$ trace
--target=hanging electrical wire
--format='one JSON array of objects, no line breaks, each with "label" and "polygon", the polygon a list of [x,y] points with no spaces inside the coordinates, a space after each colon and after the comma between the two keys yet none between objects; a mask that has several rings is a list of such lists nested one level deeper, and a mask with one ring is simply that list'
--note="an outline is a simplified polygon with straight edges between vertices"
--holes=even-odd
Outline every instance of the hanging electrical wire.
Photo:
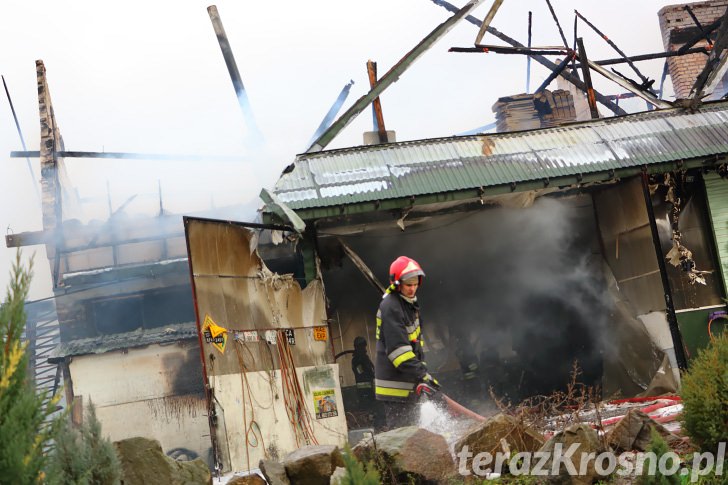
[{"label": "hanging electrical wire", "polygon": [[278,351],[284,402],[289,421],[294,432],[297,446],[318,444],[317,440],[313,431],[313,422],[309,412],[297,377],[295,365],[285,330],[278,329],[276,333]]}]

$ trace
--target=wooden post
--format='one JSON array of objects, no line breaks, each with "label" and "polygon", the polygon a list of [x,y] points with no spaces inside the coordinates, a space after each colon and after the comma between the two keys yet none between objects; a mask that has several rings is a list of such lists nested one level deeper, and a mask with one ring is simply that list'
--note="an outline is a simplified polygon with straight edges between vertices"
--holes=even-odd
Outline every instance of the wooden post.
[{"label": "wooden post", "polygon": [[[527,65],[526,88],[526,94],[530,93],[530,88],[531,66],[531,57],[527,55]],[[528,13],[528,46],[529,50],[532,46],[532,13],[530,10]]]},{"label": "wooden post", "polygon": [[54,289],[60,282],[60,264],[61,248],[63,241],[62,230],[62,202],[57,153],[64,149],[54,114],[46,77],[46,71],[42,60],[37,60],[36,64],[40,125],[41,130],[40,151],[42,199],[42,219],[44,231],[54,234],[54,240],[46,245],[48,258],[53,260],[52,273]]},{"label": "wooden post", "polygon": [[578,50],[578,54],[582,69],[582,71],[586,88],[587,97],[592,119],[598,119],[599,115],[596,103],[595,95],[590,74],[590,71],[588,63],[588,59],[584,47],[583,40],[580,36],[577,40]]},{"label": "wooden post", "polygon": [[243,116],[250,131],[249,135],[255,138],[260,138],[260,132],[255,121],[246,91],[229,42],[217,9],[215,5],[211,5],[207,9],[221,50],[239,102]]},{"label": "wooden post", "polygon": [[[384,121],[380,98],[376,97],[372,102],[380,143],[387,143],[388,139]],[[371,90],[377,85],[377,63],[370,60],[367,63],[367,70]]]}]

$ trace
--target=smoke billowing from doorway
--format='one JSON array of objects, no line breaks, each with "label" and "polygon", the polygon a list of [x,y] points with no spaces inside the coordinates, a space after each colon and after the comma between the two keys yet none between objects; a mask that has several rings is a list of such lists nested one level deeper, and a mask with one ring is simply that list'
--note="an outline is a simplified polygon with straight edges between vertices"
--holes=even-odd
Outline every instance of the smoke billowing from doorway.
[{"label": "smoke billowing from doorway", "polygon": [[[421,223],[412,223],[403,233],[397,229],[367,232],[347,240],[382,280],[386,277],[389,263],[399,255],[407,255],[419,261],[427,275],[418,295],[422,308],[422,322],[427,341],[428,364],[431,369],[448,377],[446,387],[457,386],[457,381],[473,387],[462,379],[468,363],[476,361],[484,384],[480,390],[485,395],[489,384],[515,398],[548,392],[567,385],[574,359],[583,370],[582,381],[597,385],[602,373],[603,331],[607,324],[610,304],[606,295],[591,197],[583,196],[562,199],[541,198],[527,209],[493,208],[433,218]],[[374,296],[364,304],[361,294],[371,295],[371,290],[353,291],[351,281],[361,281],[355,270],[344,264],[344,273],[330,272],[327,276],[327,294],[342,315],[350,309],[360,312],[369,304],[372,316],[378,303]],[[357,294],[357,302],[350,301],[352,292]]]}]

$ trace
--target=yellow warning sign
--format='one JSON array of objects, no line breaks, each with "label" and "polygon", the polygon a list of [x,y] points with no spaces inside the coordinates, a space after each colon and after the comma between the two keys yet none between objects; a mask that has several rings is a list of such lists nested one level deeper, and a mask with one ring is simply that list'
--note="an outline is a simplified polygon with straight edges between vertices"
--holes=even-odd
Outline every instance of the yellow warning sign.
[{"label": "yellow warning sign", "polygon": [[313,330],[314,340],[319,341],[326,341],[327,339],[327,333],[328,327],[324,326],[318,326],[313,328]]},{"label": "yellow warning sign", "polygon": [[210,343],[222,353],[224,354],[228,338],[227,329],[219,326],[215,323],[209,315],[206,315],[203,325],[203,335],[206,343]]}]

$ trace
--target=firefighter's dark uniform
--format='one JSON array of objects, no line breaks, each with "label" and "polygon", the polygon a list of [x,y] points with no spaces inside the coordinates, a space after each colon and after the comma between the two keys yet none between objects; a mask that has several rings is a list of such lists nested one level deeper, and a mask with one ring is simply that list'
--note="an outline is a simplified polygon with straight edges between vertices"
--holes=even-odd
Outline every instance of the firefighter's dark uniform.
[{"label": "firefighter's dark uniform", "polygon": [[351,364],[355,379],[359,405],[362,410],[368,411],[372,421],[372,425],[375,429],[380,430],[384,428],[385,424],[383,405],[375,399],[374,388],[375,370],[374,365],[367,352],[365,344],[358,348],[355,343],[355,349],[353,355]]},{"label": "firefighter's dark uniform", "polygon": [[351,363],[353,373],[355,377],[357,392],[361,401],[365,402],[374,399],[374,392],[373,385],[375,374],[374,366],[366,351],[366,346],[361,349],[355,349]]},{"label": "firefighter's dark uniform", "polygon": [[424,355],[419,316],[419,306],[416,301],[409,302],[399,293],[388,290],[381,302],[377,314],[375,372],[375,391],[376,399],[384,402],[387,425],[392,428],[416,424],[417,418],[415,411],[416,400],[414,394],[416,384],[428,373],[423,360]]}]

